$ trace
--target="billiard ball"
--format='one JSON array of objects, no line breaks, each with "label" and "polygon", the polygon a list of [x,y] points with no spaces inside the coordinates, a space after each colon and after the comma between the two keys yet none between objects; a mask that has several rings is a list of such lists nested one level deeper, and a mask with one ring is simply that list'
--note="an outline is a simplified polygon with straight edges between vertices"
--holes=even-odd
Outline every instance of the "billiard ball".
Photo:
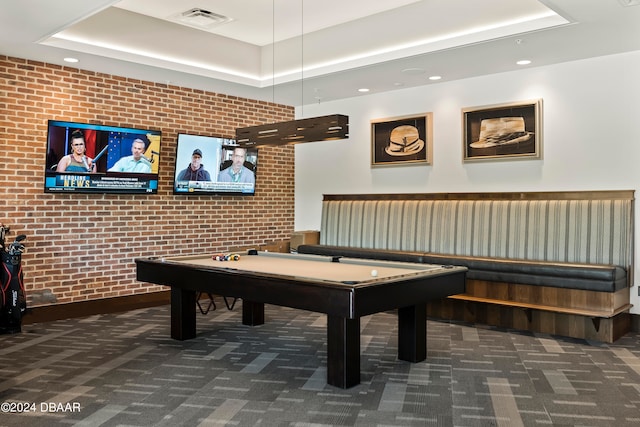
[{"label": "billiard ball", "polygon": [[377,277],[378,273],[378,271],[374,269],[375,270],[371,270],[371,276],[373,277]]}]

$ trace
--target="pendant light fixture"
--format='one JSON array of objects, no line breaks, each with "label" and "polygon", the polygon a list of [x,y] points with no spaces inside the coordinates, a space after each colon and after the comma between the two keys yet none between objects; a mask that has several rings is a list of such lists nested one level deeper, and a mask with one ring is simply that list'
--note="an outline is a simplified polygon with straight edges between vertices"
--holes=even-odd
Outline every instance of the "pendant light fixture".
[{"label": "pendant light fixture", "polygon": [[[334,140],[347,139],[349,135],[349,119],[347,115],[333,114],[330,115],[247,127],[236,129],[236,144],[243,146],[252,147],[286,145],[301,143]],[[304,104],[304,65],[303,61],[304,43],[304,29],[302,29],[301,42],[301,89],[302,95],[301,103]],[[303,1],[301,0],[301,21],[304,26]],[[272,48],[275,52],[275,36],[274,34]],[[275,12],[273,16],[273,28],[275,28]],[[275,54],[273,64],[274,69],[273,73],[275,76]],[[275,11],[275,0],[272,5],[274,11]],[[272,84],[275,88],[275,79]]]}]

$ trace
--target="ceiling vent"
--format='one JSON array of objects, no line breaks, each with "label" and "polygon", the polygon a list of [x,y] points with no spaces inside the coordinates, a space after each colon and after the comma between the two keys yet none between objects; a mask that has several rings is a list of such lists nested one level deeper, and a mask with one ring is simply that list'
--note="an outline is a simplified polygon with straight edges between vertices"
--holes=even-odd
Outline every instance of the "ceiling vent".
[{"label": "ceiling vent", "polygon": [[233,19],[223,15],[217,14],[201,8],[193,8],[184,12],[171,16],[170,19],[181,24],[203,29],[208,29],[233,21]]}]

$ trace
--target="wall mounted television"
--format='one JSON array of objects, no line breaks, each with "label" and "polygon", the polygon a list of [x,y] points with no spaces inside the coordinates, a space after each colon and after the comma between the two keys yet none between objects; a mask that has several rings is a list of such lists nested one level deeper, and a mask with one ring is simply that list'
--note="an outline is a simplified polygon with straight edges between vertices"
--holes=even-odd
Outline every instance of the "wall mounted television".
[{"label": "wall mounted television", "polygon": [[133,194],[156,194],[158,189],[161,131],[145,129],[108,126],[93,124],[48,120],[45,180],[45,192],[54,193],[71,192]]},{"label": "wall mounted television", "polygon": [[242,148],[237,145],[234,140],[220,137],[195,135],[180,133],[177,138],[176,161],[174,172],[174,194],[185,195],[254,195],[258,162],[258,148]]}]

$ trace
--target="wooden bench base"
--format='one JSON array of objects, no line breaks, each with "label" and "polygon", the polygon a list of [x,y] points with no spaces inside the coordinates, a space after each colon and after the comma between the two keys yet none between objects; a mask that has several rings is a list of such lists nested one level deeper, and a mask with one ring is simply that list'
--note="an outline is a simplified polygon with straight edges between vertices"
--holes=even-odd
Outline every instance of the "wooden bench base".
[{"label": "wooden bench base", "polygon": [[633,306],[630,304],[625,305],[613,311],[578,309],[544,305],[524,303],[494,299],[476,297],[464,294],[448,297],[457,300],[482,303],[506,306],[517,307],[528,313],[533,310],[537,310],[568,314],[596,318],[610,318],[629,310]]},{"label": "wooden bench base", "polygon": [[613,342],[631,330],[631,319],[628,311],[631,307],[628,288],[612,293],[527,285],[471,280],[467,280],[467,292],[444,300],[434,301],[428,304],[428,315],[431,317],[485,324],[489,325],[605,342]]}]

